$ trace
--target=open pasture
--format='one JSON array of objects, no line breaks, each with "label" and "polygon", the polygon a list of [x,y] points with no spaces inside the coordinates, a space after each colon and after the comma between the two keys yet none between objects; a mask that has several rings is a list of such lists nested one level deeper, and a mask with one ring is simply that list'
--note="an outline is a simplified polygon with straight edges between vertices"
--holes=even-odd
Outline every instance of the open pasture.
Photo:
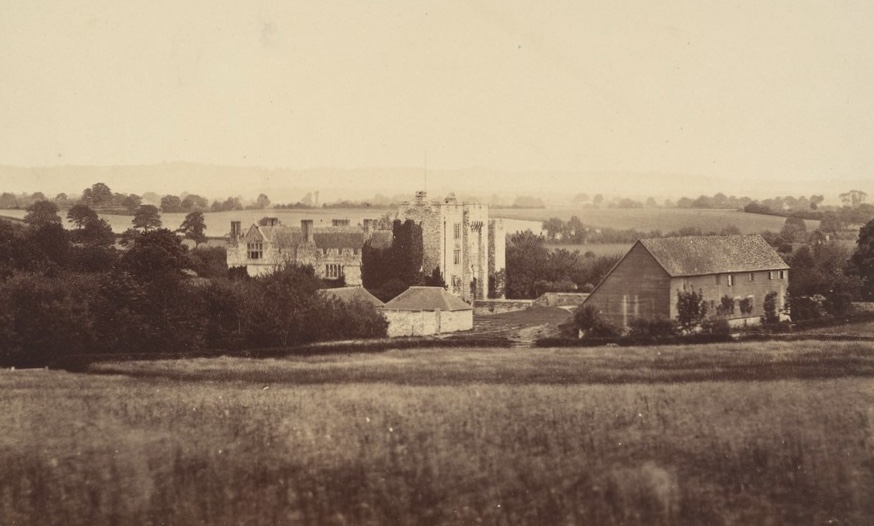
[{"label": "open pasture", "polygon": [[[687,227],[697,227],[704,231],[718,231],[729,226],[736,226],[745,234],[758,233],[765,230],[780,231],[785,222],[785,218],[765,215],[744,213],[736,210],[716,209],[648,208],[623,209],[615,208],[546,208],[544,209],[494,209],[489,212],[496,217],[521,220],[544,221],[552,217],[557,217],[565,221],[576,215],[585,226],[597,228],[632,229],[643,231],[660,230],[665,233]],[[817,228],[819,221],[805,220],[809,231]]]},{"label": "open pasture", "polygon": [[212,359],[101,364],[90,375],[48,371],[0,371],[0,470],[0,514],[3,524],[642,524],[871,524],[874,513],[874,344],[798,342],[640,348],[411,350],[349,356],[298,357],[279,360]]}]

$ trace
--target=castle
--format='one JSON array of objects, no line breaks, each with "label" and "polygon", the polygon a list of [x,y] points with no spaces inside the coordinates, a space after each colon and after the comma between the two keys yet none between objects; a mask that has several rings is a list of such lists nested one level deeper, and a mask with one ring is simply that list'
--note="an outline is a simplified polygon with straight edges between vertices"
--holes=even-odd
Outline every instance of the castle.
[{"label": "castle", "polygon": [[454,295],[470,303],[474,300],[504,296],[505,254],[506,241],[503,221],[499,219],[489,219],[488,206],[477,203],[460,203],[452,193],[442,201],[428,201],[426,191],[418,191],[413,202],[401,203],[395,217],[403,221],[411,219],[421,226],[424,245],[423,272],[429,275],[438,268],[449,291]]},{"label": "castle", "polygon": [[[504,295],[505,237],[503,222],[498,219],[489,219],[488,206],[476,203],[459,203],[452,193],[442,201],[428,202],[426,191],[416,192],[415,201],[400,204],[394,218],[403,221],[410,219],[422,227],[423,247],[423,272],[429,276],[438,268],[449,291],[466,302]],[[277,218],[264,218],[244,232],[239,221],[232,221],[227,250],[227,264],[229,268],[244,267],[250,276],[262,275],[287,262],[313,266],[319,278],[342,281],[347,285],[361,285],[362,246],[369,239],[376,247],[391,243],[391,231],[374,231],[375,220],[364,219],[362,226],[352,226],[347,219],[334,219],[331,227],[314,227],[312,219],[302,220],[300,230],[281,224]]]}]

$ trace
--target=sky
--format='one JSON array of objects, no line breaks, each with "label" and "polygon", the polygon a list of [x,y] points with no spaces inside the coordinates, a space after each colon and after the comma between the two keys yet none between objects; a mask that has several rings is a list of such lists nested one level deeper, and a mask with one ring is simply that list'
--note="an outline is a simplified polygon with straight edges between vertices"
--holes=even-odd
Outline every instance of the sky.
[{"label": "sky", "polygon": [[[868,0],[699,2],[678,0],[597,2],[577,0],[537,2],[465,0],[417,1],[125,0],[0,0],[0,164],[27,167],[78,165],[114,166],[182,162],[274,169],[417,167],[430,170],[538,171],[586,178],[618,171],[648,174],[670,186],[672,174],[729,179],[783,181],[874,180],[874,3]],[[545,182],[527,179],[516,186],[536,189]],[[499,176],[486,185],[501,185]]]}]

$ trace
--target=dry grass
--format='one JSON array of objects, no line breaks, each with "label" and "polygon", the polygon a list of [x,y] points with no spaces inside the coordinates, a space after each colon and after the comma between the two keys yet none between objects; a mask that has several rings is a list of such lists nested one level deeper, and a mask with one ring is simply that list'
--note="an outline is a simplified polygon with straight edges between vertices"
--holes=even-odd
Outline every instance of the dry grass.
[{"label": "dry grass", "polygon": [[[99,365],[102,376],[48,371],[0,372],[0,471],[0,524],[765,524],[871,524],[874,511],[874,391],[871,345],[798,343],[699,347],[695,348],[394,351],[382,354],[281,360],[217,359]],[[728,371],[733,363],[780,371],[779,380],[693,382],[702,367]],[[793,368],[812,360],[832,370],[843,356],[848,365],[818,379],[800,379]],[[865,376],[847,377],[843,372],[859,367]],[[691,376],[677,384],[683,370]],[[600,378],[615,384],[592,384]]]}]

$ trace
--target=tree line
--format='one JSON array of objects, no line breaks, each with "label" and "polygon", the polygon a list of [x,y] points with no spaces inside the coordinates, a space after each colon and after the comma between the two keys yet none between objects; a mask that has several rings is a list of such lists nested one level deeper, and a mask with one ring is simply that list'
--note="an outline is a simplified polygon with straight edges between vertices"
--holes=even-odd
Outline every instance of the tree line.
[{"label": "tree line", "polygon": [[209,349],[236,349],[295,345],[314,341],[384,336],[387,322],[370,304],[346,303],[322,297],[315,291],[326,286],[309,266],[288,265],[267,276],[255,278],[242,275],[229,276],[224,248],[187,248],[178,233],[156,225],[136,227],[126,249],[117,248],[108,225],[93,212],[80,207],[66,217],[76,228],[65,230],[54,203],[42,201],[29,206],[24,226],[0,220],[0,363],[7,365],[47,365],[69,355],[99,353],[189,353]]}]

